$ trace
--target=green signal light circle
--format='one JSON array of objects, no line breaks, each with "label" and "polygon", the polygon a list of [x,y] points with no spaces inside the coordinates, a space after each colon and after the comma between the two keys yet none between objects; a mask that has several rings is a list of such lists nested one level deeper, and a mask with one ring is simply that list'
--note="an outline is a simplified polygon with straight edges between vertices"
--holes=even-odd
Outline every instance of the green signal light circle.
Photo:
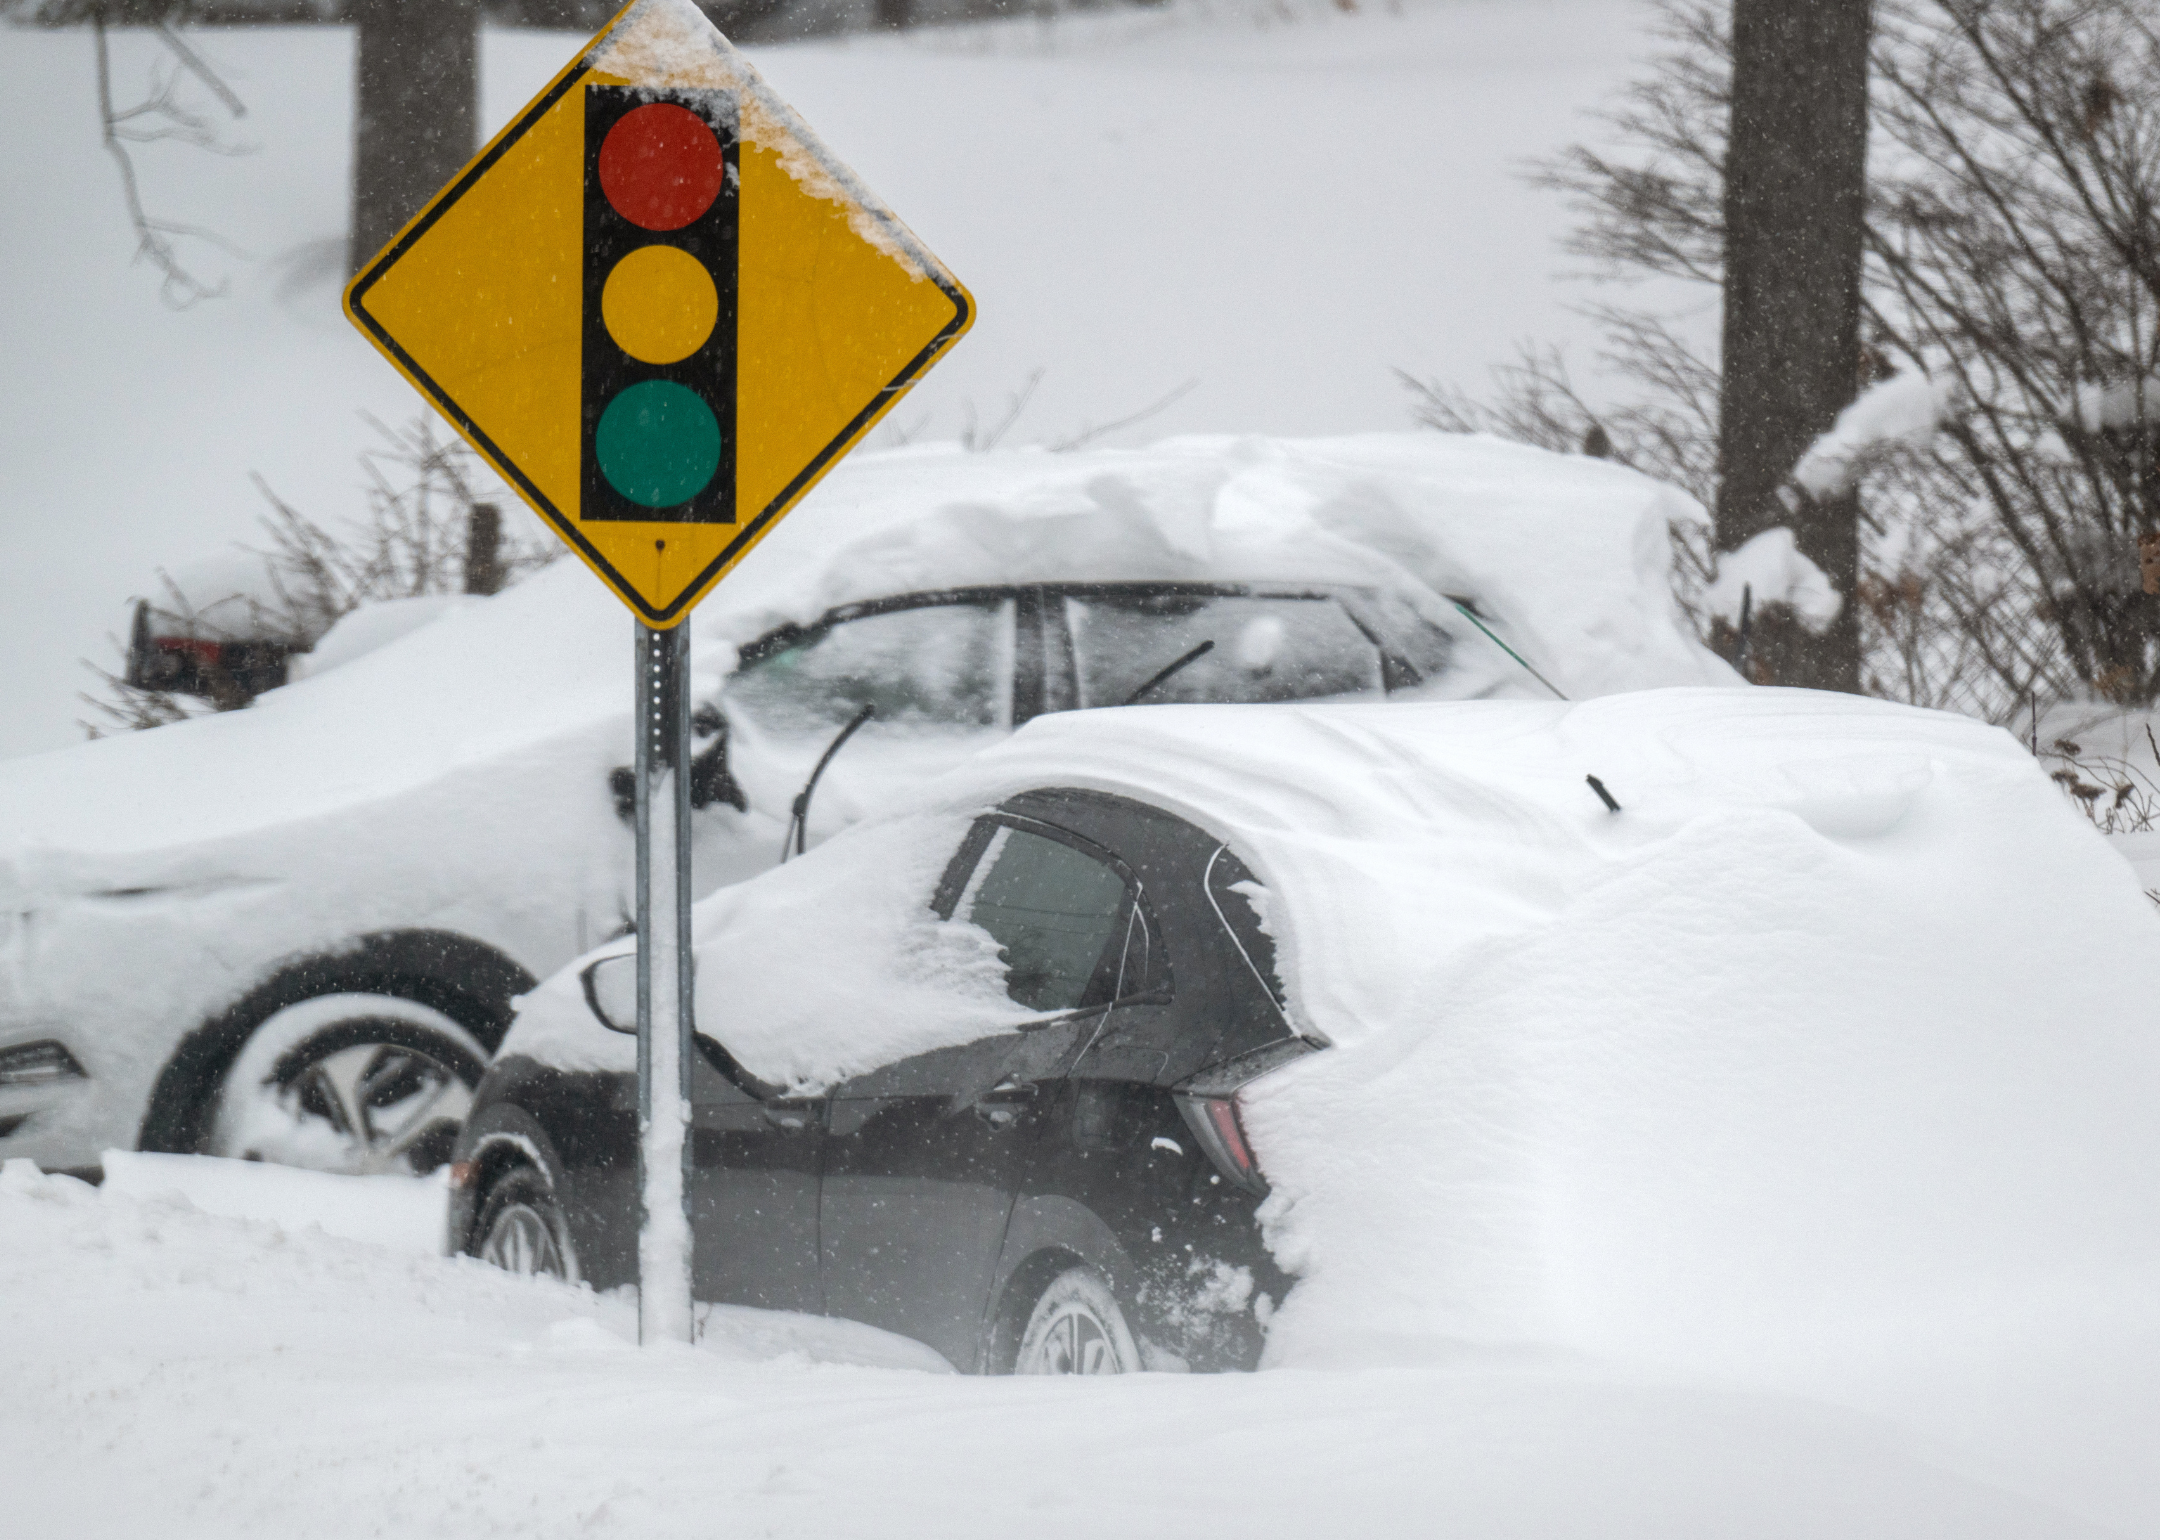
[{"label": "green signal light circle", "polygon": [[705,489],[718,469],[722,445],[719,425],[711,408],[692,389],[668,380],[647,380],[619,392],[602,412],[594,435],[594,451],[600,471],[610,486],[628,501],[650,508],[672,507],[687,501]]}]

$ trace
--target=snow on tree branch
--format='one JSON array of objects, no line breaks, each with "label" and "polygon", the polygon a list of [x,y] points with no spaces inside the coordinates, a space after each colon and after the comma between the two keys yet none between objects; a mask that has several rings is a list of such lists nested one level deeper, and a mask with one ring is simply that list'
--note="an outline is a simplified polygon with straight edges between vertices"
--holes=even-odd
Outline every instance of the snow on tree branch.
[{"label": "snow on tree branch", "polygon": [[1914,371],[1892,376],[1866,389],[1840,412],[1832,428],[1811,443],[1790,474],[1789,481],[1809,498],[1817,500],[1850,492],[1870,466],[1900,448],[1925,448],[1943,422],[1954,414],[1955,389]]},{"label": "snow on tree branch", "polygon": [[1818,566],[1798,550],[1793,530],[1779,525],[1757,535],[1737,549],[1718,557],[1716,575],[1703,594],[1703,606],[1707,614],[1723,618],[1738,629],[1744,601],[1750,597],[1757,613],[1770,604],[1787,604],[1811,633],[1821,634],[1839,614],[1844,599]]}]

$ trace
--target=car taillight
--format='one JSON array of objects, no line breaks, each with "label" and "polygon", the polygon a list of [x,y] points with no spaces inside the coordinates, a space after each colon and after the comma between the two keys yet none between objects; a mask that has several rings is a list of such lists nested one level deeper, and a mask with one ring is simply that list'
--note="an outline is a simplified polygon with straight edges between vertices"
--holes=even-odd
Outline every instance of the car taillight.
[{"label": "car taillight", "polygon": [[1267,1187],[1243,1130],[1235,1096],[1178,1096],[1180,1110],[1213,1164],[1224,1177],[1245,1190],[1264,1195]]},{"label": "car taillight", "polygon": [[190,656],[204,666],[217,666],[221,660],[222,645],[216,642],[192,638],[172,637],[159,637],[154,639],[154,645],[158,650]]},{"label": "car taillight", "polygon": [[1292,1037],[1198,1073],[1174,1088],[1173,1094],[1187,1124],[1222,1177],[1254,1195],[1265,1195],[1269,1189],[1242,1125],[1238,1092],[1255,1080],[1315,1050],[1316,1044]]}]

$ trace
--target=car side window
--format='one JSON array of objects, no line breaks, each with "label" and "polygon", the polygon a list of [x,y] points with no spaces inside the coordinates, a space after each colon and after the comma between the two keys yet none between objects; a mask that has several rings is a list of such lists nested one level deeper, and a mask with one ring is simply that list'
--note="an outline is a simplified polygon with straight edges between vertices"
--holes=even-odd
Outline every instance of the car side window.
[{"label": "car side window", "polygon": [[1066,597],[1065,603],[1074,641],[1081,706],[1118,706],[1163,669],[1205,642],[1214,646],[1144,693],[1144,702],[1268,702],[1380,691],[1385,683],[1381,650],[1333,597],[1186,594],[1175,592]]},{"label": "car side window", "polygon": [[1225,846],[1216,851],[1205,872],[1205,887],[1210,904],[1256,982],[1267,991],[1279,1009],[1286,1005],[1285,991],[1279,977],[1274,936],[1269,928],[1269,892],[1242,861]]},{"label": "car side window", "polygon": [[1013,673],[1013,602],[1008,599],[969,603],[941,603],[878,611],[821,625],[750,661],[730,680],[723,694],[728,705],[765,731],[781,738],[828,736],[866,704],[875,707],[875,722],[884,729],[952,732],[1010,727]]},{"label": "car side window", "polygon": [[1016,1002],[1038,1011],[1062,1011],[1105,1002],[1116,994],[1126,941],[1138,923],[1124,877],[1111,867],[1066,842],[1000,823],[979,858],[956,907],[956,916],[982,927],[996,940],[1008,968],[1007,991]]}]

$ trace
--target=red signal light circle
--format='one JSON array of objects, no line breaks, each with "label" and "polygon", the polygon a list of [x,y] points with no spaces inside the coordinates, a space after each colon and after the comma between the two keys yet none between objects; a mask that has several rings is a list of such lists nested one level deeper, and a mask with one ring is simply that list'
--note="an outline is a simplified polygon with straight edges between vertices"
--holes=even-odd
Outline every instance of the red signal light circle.
[{"label": "red signal light circle", "polygon": [[649,103],[627,113],[606,133],[596,161],[602,190],[610,205],[628,221],[650,231],[679,230],[705,214],[724,185],[725,165],[721,144],[711,128],[692,111],[671,103]]}]

